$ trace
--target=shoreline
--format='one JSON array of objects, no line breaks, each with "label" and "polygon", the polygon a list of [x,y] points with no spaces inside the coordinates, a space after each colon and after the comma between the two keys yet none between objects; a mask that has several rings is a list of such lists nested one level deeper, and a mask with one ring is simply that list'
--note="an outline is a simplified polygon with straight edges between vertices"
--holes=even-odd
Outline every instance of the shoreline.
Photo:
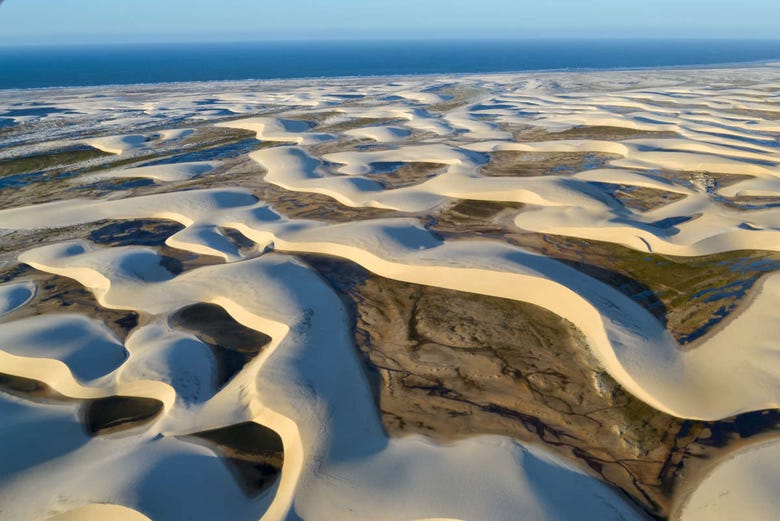
[{"label": "shoreline", "polygon": [[736,70],[762,68],[780,66],[780,57],[771,59],[755,60],[740,62],[726,62],[659,66],[613,67],[600,67],[530,69],[484,72],[477,71],[469,72],[426,72],[416,73],[315,76],[230,79],[194,80],[151,82],[93,84],[83,85],[56,85],[41,87],[0,87],[0,94],[74,90],[79,89],[109,89],[123,87],[152,87],[214,84],[269,83],[319,81],[325,80],[344,81],[394,79],[416,79],[465,78],[479,76],[489,77],[534,74],[555,74],[604,73],[640,71],[672,71],[677,72],[714,70]]}]

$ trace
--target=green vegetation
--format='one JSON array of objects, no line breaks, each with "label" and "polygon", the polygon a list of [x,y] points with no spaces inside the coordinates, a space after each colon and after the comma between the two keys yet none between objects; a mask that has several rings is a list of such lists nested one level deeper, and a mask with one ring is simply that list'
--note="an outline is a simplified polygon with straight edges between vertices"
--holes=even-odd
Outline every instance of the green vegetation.
[{"label": "green vegetation", "polygon": [[386,189],[394,189],[417,185],[441,173],[446,169],[448,165],[439,163],[417,162],[405,163],[393,171],[388,173],[376,174],[370,174],[371,179],[378,181],[384,184]]},{"label": "green vegetation", "polygon": [[614,141],[643,138],[670,138],[681,137],[676,132],[668,131],[653,131],[611,126],[578,126],[562,131],[552,132],[536,127],[526,127],[519,129],[508,129],[515,131],[515,140],[519,142],[534,142],[558,140],[587,139]]},{"label": "green vegetation", "polygon": [[615,154],[592,152],[538,152],[516,151],[498,151],[490,154],[490,162],[481,168],[480,173],[485,176],[510,177],[530,177],[552,175],[566,175],[588,170],[604,167],[609,161],[622,157]]},{"label": "green vegetation", "polygon": [[376,118],[358,117],[347,121],[321,126],[317,125],[316,130],[319,132],[341,132],[354,129],[372,126],[385,125],[402,122],[403,121],[396,118]]},{"label": "green vegetation", "polygon": [[683,194],[645,187],[604,183],[598,183],[598,185],[606,189],[611,195],[627,208],[643,212],[651,210],[682,199],[687,197]]},{"label": "green vegetation", "polygon": [[4,160],[0,161],[0,177],[11,175],[43,171],[50,169],[66,167],[86,161],[114,155],[94,148],[83,146],[46,153],[27,156],[19,158]]},{"label": "green vegetation", "polygon": [[479,219],[488,219],[507,209],[519,209],[523,207],[523,203],[492,201],[470,200],[463,200],[448,209],[448,213],[466,218]]},{"label": "green vegetation", "polygon": [[281,114],[280,117],[291,120],[306,121],[311,123],[316,126],[329,119],[339,117],[345,116],[345,112],[334,110],[330,111],[316,112],[308,112],[297,114]]},{"label": "green vegetation", "polygon": [[680,342],[689,343],[702,336],[732,312],[762,275],[780,269],[780,254],[766,251],[736,251],[696,257],[678,257],[640,252],[617,244],[544,234],[511,234],[506,237],[510,242],[561,260],[582,271],[613,286],[636,300],[659,318]]},{"label": "green vegetation", "polygon": [[204,126],[194,129],[193,133],[183,137],[180,142],[179,151],[189,151],[218,146],[256,137],[256,132],[250,130],[235,128],[215,126]]},{"label": "green vegetation", "polygon": [[450,99],[426,106],[426,110],[431,113],[441,114],[467,105],[475,100],[478,96],[484,92],[481,88],[452,86],[437,90],[435,93],[444,96],[450,97]]}]

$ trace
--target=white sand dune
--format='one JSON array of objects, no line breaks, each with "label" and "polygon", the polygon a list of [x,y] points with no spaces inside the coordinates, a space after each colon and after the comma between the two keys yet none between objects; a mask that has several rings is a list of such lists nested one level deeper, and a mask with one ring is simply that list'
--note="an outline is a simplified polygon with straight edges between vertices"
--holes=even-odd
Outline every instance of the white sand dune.
[{"label": "white sand dune", "polygon": [[394,126],[379,126],[375,127],[365,127],[356,129],[346,130],[343,134],[359,138],[367,138],[382,143],[390,143],[399,141],[410,136],[411,132],[410,130]]},{"label": "white sand dune", "polygon": [[96,379],[109,373],[121,365],[127,356],[124,348],[103,323],[80,315],[61,314],[39,316],[0,325],[0,342],[4,352],[21,357],[31,357],[59,361],[65,364],[79,381],[88,381]]},{"label": "white sand dune", "polygon": [[263,141],[273,141],[293,143],[301,145],[309,145],[334,138],[332,135],[324,133],[313,133],[305,132],[308,128],[308,124],[304,121],[283,119],[267,117],[257,117],[253,118],[231,121],[217,125],[232,128],[237,128],[256,132],[257,139]]},{"label": "white sand dune", "polygon": [[148,136],[144,135],[125,135],[121,136],[114,136],[90,139],[83,141],[88,145],[105,152],[119,155],[147,148]]},{"label": "white sand dune", "polygon": [[150,521],[149,518],[135,511],[122,506],[105,504],[94,504],[79,508],[48,518],[47,521],[101,521],[106,519],[110,519],[118,521]]},{"label": "white sand dune", "polygon": [[[177,128],[163,130],[156,132],[121,134],[77,140],[77,142],[88,145],[105,152],[118,155],[140,155],[150,152],[153,146],[172,145],[184,138],[193,134],[194,130],[189,128]],[[114,125],[122,122],[113,120]]]},{"label": "white sand dune", "polygon": [[[112,90],[62,90],[53,102],[77,109],[63,117],[74,125],[40,130],[50,140],[75,140],[123,157],[148,153],[161,143],[172,146],[191,129],[147,132],[160,118],[221,117],[226,112],[253,116],[218,124],[255,131],[259,140],[280,143],[248,154],[265,172],[263,181],[289,191],[323,194],[348,207],[393,209],[404,217],[333,224],[285,217],[244,188],[218,188],[96,199],[78,199],[0,210],[0,228],[6,233],[84,225],[108,219],[169,219],[185,226],[166,240],[167,246],[225,261],[172,274],[156,249],[136,246],[104,248],[82,239],[57,242],[20,251],[16,258],[37,270],[74,279],[91,292],[103,308],[137,311],[143,320],[122,343],[99,319],[66,313],[14,319],[14,312],[34,298],[36,287],[31,281],[0,284],[0,373],[40,381],[68,399],[47,403],[0,395],[0,519],[55,519],[198,520],[203,519],[468,521],[534,519],[642,519],[642,515],[617,492],[544,450],[500,436],[482,436],[442,446],[420,436],[389,440],[384,432],[370,387],[354,349],[349,315],[333,290],[293,254],[316,253],[338,256],[391,279],[535,303],[578,326],[602,367],[630,393],[659,410],[683,418],[713,420],[780,405],[780,368],[776,338],[780,333],[780,274],[768,274],[728,323],[686,351],[649,312],[623,293],[559,262],[495,240],[443,240],[422,227],[419,217],[457,199],[524,203],[511,217],[515,229],[609,242],[659,254],[693,256],[746,249],[780,251],[780,216],[772,204],[742,211],[724,204],[722,197],[780,197],[779,123],[762,115],[777,112],[778,68],[766,67],[747,70],[617,72],[457,78],[471,89],[461,102],[434,90],[452,84],[452,78],[415,78],[221,84],[139,88],[114,101]],[[732,517],[748,511],[758,519],[775,519],[780,509],[772,494],[776,442],[739,452],[715,469],[692,493],[681,514],[683,521]],[[215,452],[183,436],[248,421],[262,424],[282,436],[285,462],[279,482],[257,498],[249,499]],[[172,313],[198,302],[217,304],[243,325],[271,336],[271,343],[220,389],[215,381],[216,356],[203,341],[171,324]],[[157,399],[164,404],[160,416],[128,433],[90,438],[79,421],[80,401],[117,395]],[[480,173],[491,152],[617,154],[598,168],[534,177],[486,177]],[[167,184],[194,179],[222,163],[216,161],[120,169],[74,179],[77,184],[108,178],[147,177]],[[513,130],[567,131],[582,125],[671,134],[517,142]],[[376,164],[443,163],[442,172],[416,184],[390,190],[375,177]],[[642,212],[624,206],[598,182],[684,194],[682,199]],[[334,123],[369,117],[371,124],[341,132],[322,133],[299,119],[307,107],[332,115]],[[705,186],[668,175],[669,171],[745,177],[734,184]],[[338,140],[354,146],[319,157],[311,147]],[[257,245],[249,254],[224,229],[235,229]],[[144,108],[133,128],[119,111]],[[109,137],[82,138],[93,126]],[[452,101],[443,112],[426,107]]]},{"label": "white sand dune", "polygon": [[780,458],[780,442],[776,439],[751,445],[738,451],[726,460],[717,464],[691,495],[683,506],[678,518],[687,521],[708,521],[714,519],[735,519],[748,515],[751,520],[766,521],[777,519],[777,514],[780,509],[780,497],[776,494],[780,483],[780,472],[777,467],[777,462]]},{"label": "white sand dune", "polygon": [[[74,511],[92,520],[98,515],[118,514],[131,520],[140,519],[219,519],[227,510],[240,519],[259,519],[267,508],[268,498],[248,501],[223,463],[209,449],[172,437],[153,438],[153,433],[102,439],[88,437],[78,419],[77,404],[38,404],[0,397],[0,410],[9,421],[0,431],[0,452],[3,458],[0,468],[0,501],[3,505],[2,519],[47,519],[54,514]],[[79,512],[80,508],[110,502],[124,508],[104,508]]]},{"label": "white sand dune", "polygon": [[[686,418],[717,419],[741,412],[777,406],[780,388],[776,367],[771,362],[775,349],[763,342],[772,335],[745,336],[745,331],[754,331],[751,321],[763,322],[762,313],[773,313],[780,296],[775,278],[769,278],[747,312],[699,348],[685,353],[648,312],[624,295],[561,264],[506,245],[481,242],[441,243],[411,221],[395,219],[326,226],[313,222],[287,222],[260,204],[241,207],[253,199],[239,191],[212,190],[169,194],[133,199],[130,206],[126,200],[95,203],[94,212],[100,217],[125,218],[141,215],[173,218],[190,227],[169,239],[173,245],[200,252],[219,253],[227,259],[235,258],[234,247],[228,243],[228,250],[220,250],[227,241],[220,233],[190,234],[186,230],[215,229],[220,226],[234,227],[259,244],[272,244],[278,250],[326,253],[348,258],[379,274],[401,280],[520,300],[540,305],[570,320],[587,335],[590,345],[612,376],[632,393],[661,410]],[[24,253],[22,260],[38,268],[79,279],[86,266],[57,271],[52,261],[88,251],[89,245],[67,243]],[[63,203],[37,208],[33,216],[24,209],[2,212],[20,225],[29,214],[31,227],[47,209],[52,222],[76,224],[96,219]],[[95,269],[89,279],[81,281],[100,298],[111,290],[112,273],[122,266],[112,257],[114,250],[95,252]],[[121,276],[135,294],[142,283],[137,274],[158,282],[171,277],[155,261],[154,254],[138,251],[125,264],[133,266],[134,277]],[[727,335],[732,330],[745,346],[739,350],[731,349]],[[215,202],[223,208],[222,216],[210,209]],[[717,399],[713,399],[713,389],[724,389]],[[180,242],[177,237],[184,232],[188,240]],[[743,230],[745,234],[756,235],[757,231]]]},{"label": "white sand dune", "polygon": [[719,188],[718,193],[727,197],[738,197],[742,196],[751,197],[776,197],[780,190],[780,178],[751,178],[720,189]]},{"label": "white sand dune", "polygon": [[[190,303],[210,301],[221,305],[240,322],[272,335],[274,341],[267,351],[200,409],[189,415],[171,414],[158,426],[166,437],[191,431],[195,425],[208,427],[253,419],[278,431],[285,442],[285,466],[276,499],[264,519],[285,519],[290,508],[306,519],[385,519],[389,510],[404,518],[445,516],[460,519],[515,519],[520,512],[536,518],[556,511],[563,519],[574,519],[583,511],[593,512],[594,519],[634,518],[633,510],[595,480],[540,453],[503,438],[481,438],[440,448],[421,438],[388,441],[383,433],[366,380],[353,355],[346,313],[335,294],[314,273],[286,257],[268,255],[240,263],[209,267],[165,281],[154,272],[152,258],[137,256],[143,249],[127,247],[104,250],[53,247],[36,248],[25,256],[25,261],[45,270],[75,278],[95,291],[101,304],[109,308],[131,308],[150,314],[171,312]],[[532,494],[525,483],[557,483],[555,490],[543,495]],[[468,480],[469,469],[487,462],[492,473]],[[238,416],[226,403],[244,403]]]},{"label": "white sand dune", "polygon": [[393,93],[393,99],[397,99],[399,98],[427,105],[439,103],[452,98],[431,92],[423,92],[415,90],[401,90]]},{"label": "white sand dune", "polygon": [[73,182],[79,184],[100,181],[109,179],[128,178],[146,178],[164,182],[173,182],[190,180],[213,170],[215,165],[213,162],[191,162],[187,163],[178,163],[112,170],[80,177]]},{"label": "white sand dune", "polygon": [[[748,220],[744,212],[723,208],[708,197],[692,197],[648,213],[631,212],[613,203],[586,182],[604,174],[603,182],[667,189],[670,182],[629,171],[625,167],[584,173],[568,178],[557,176],[525,178],[481,178],[476,173],[478,164],[463,151],[443,145],[422,145],[377,152],[348,152],[327,154],[325,160],[345,165],[337,169],[341,175],[329,174],[322,169],[320,161],[296,147],[278,147],[255,152],[249,155],[268,170],[266,180],[288,190],[313,192],[328,195],[345,205],[388,208],[409,212],[424,211],[441,204],[449,198],[512,201],[533,205],[517,215],[516,223],[519,228],[542,233],[552,233],[621,244],[635,249],[675,255],[702,255],[732,250],[753,248],[777,251],[780,247],[780,218],[772,209],[752,212]],[[438,162],[449,166],[446,172],[418,185],[386,191],[370,176],[372,162]],[[628,144],[587,141],[583,140],[527,144],[496,144],[482,143],[479,149],[565,152],[581,150],[631,154]],[[684,159],[677,158],[673,165],[676,170],[699,170],[702,163],[694,153]],[[705,215],[664,229],[654,223],[672,217],[700,215]],[[729,160],[749,173],[774,176],[773,172],[760,166]],[[647,161],[648,167],[663,169],[665,164]],[[675,187],[672,192],[695,194],[689,189]],[[776,177],[770,177],[764,186],[769,187]],[[614,160],[616,167],[624,164]]]}]

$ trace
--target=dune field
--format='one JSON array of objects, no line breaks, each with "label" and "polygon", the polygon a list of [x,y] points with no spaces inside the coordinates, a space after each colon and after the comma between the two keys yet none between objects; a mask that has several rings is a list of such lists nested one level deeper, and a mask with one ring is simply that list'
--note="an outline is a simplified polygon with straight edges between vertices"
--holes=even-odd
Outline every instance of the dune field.
[{"label": "dune field", "polygon": [[778,449],[780,431],[780,65],[734,68],[229,82],[0,91],[0,520],[356,520],[431,521],[776,519],[780,517]]}]

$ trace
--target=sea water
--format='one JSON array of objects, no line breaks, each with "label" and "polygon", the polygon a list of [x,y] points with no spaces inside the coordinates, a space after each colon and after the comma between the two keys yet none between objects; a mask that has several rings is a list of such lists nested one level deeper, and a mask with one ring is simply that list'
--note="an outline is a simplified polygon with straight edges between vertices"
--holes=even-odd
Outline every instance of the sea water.
[{"label": "sea water", "polygon": [[645,68],[739,63],[780,59],[780,40],[444,40],[324,41],[186,44],[134,44],[93,46],[37,46],[0,48],[0,89],[220,80],[395,75],[438,73],[481,73],[518,71]]}]

